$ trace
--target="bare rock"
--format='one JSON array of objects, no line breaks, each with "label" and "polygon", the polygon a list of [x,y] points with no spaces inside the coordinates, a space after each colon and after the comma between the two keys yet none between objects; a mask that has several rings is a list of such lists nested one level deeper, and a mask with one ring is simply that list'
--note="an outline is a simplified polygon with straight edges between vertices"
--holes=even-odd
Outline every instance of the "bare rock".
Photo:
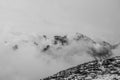
[{"label": "bare rock", "polygon": [[68,69],[66,70],[61,71],[56,74],[53,75],[43,79],[39,79],[42,80],[120,80],[120,56],[118,56],[108,59],[104,60],[100,65],[99,61],[96,60],[92,61],[82,64],[76,66]]}]

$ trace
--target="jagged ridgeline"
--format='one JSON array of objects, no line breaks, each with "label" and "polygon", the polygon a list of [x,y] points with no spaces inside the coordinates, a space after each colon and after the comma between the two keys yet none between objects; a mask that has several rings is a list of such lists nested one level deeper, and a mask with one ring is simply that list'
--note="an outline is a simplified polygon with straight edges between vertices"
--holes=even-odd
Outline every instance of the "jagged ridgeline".
[{"label": "jagged ridgeline", "polygon": [[[50,50],[54,53],[54,51],[58,51],[58,50],[62,52],[64,50],[69,52],[65,52],[68,53],[69,53],[69,55],[71,55],[75,54],[74,52],[77,52],[76,54],[82,54],[82,52],[81,51],[82,51],[84,47],[84,52],[88,54],[95,59],[99,59],[100,60],[108,58],[112,56],[113,54],[112,50],[117,48],[119,46],[119,42],[118,44],[115,44],[113,45],[105,41],[97,42],[92,39],[89,37],[87,37],[87,36],[80,33],[76,33],[72,36],[68,35],[52,35],[51,37],[48,35],[38,35],[34,37],[32,36],[34,38],[30,41],[28,40],[30,39],[26,40],[18,40],[21,41],[24,43],[26,43],[31,42],[31,43],[37,47],[40,52],[45,53],[47,52],[49,55],[49,50]],[[19,49],[19,45],[17,42],[13,47],[12,46],[13,50],[15,50]],[[79,51],[78,52],[76,51],[71,50],[73,51],[73,52],[73,53],[68,50],[72,49],[70,47],[72,47],[77,48],[75,49]],[[5,45],[6,44],[9,42],[5,41]],[[81,48],[82,50],[80,51]],[[55,55],[56,55],[56,54],[52,54]],[[24,36],[23,38],[25,38]]]},{"label": "jagged ridgeline", "polygon": [[[49,50],[61,50],[61,51],[66,49],[67,52],[68,51],[70,50],[67,50],[67,46],[68,47],[75,45],[73,44],[78,45],[78,49],[80,49],[84,47],[85,51],[84,49],[85,53],[87,53],[92,57],[95,59],[99,59],[100,60],[108,58],[112,56],[113,54],[112,50],[117,48],[119,45],[119,43],[114,45],[111,44],[105,41],[97,42],[90,38],[85,35],[84,35],[80,33],[76,33],[76,34],[72,36],[66,35],[54,35],[51,37],[50,37],[46,35],[39,36],[39,41],[34,41],[34,45],[41,47],[40,50],[41,48],[41,52],[46,52],[48,51],[49,53]],[[80,53],[82,53],[81,50]],[[74,52],[73,54],[75,54]],[[39,44],[40,43],[42,44]]]},{"label": "jagged ridgeline", "polygon": [[48,78],[40,79],[41,80],[120,80],[120,56],[118,56],[108,59],[104,60],[101,65],[98,61],[98,60],[91,61],[83,64],[81,64],[77,66],[61,71],[56,74],[55,74],[52,76],[46,77]]}]

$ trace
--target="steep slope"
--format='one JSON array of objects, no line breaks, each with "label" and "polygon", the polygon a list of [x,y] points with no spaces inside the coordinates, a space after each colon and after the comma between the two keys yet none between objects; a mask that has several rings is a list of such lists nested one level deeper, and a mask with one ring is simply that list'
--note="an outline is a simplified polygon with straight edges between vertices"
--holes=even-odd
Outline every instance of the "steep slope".
[{"label": "steep slope", "polygon": [[112,58],[104,60],[101,65],[97,60],[88,62],[83,64],[81,64],[77,66],[70,68],[66,70],[61,71],[56,74],[55,74],[52,76],[46,77],[48,78],[40,79],[41,80],[119,80],[120,78],[120,56],[117,56]]}]

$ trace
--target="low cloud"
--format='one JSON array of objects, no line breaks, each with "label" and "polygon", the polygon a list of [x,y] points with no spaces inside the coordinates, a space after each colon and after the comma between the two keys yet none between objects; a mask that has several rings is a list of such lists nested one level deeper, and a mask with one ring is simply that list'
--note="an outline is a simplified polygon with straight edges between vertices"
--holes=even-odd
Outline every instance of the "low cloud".
[{"label": "low cloud", "polygon": [[[46,77],[60,71],[61,70],[66,69],[72,66],[78,65],[78,64],[86,62],[90,60],[92,60],[94,59],[87,54],[88,49],[88,45],[89,46],[93,45],[90,43],[89,44],[83,41],[78,42],[74,41],[73,42],[71,38],[69,42],[69,45],[63,46],[50,46],[50,47],[47,51],[43,52],[41,50],[48,44],[50,43],[48,41],[47,44],[43,44],[39,42],[36,42],[39,44],[35,46],[34,41],[36,41],[35,37],[26,38],[15,37],[14,40],[6,42],[4,42],[5,40],[2,41],[0,47],[0,80],[34,80],[38,80],[41,78]],[[38,39],[36,40],[39,41]],[[17,44],[17,48],[16,46]]]}]

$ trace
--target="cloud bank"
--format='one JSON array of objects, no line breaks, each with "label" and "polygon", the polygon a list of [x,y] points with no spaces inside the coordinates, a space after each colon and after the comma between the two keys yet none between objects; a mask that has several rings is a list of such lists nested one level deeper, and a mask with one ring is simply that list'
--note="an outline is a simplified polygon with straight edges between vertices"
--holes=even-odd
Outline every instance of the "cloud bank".
[{"label": "cloud bank", "polygon": [[[39,34],[33,35],[22,33],[13,33],[9,32],[9,34],[1,40],[0,51],[0,80],[38,80],[41,78],[46,77],[55,73],[59,71],[70,67],[79,64],[91,60],[95,59],[89,55],[88,54],[89,47],[92,47],[95,41],[88,37],[81,34],[68,35],[65,37],[66,35],[60,35],[62,36],[56,35],[48,36]],[[59,36],[58,37],[56,41],[55,36]]]}]

